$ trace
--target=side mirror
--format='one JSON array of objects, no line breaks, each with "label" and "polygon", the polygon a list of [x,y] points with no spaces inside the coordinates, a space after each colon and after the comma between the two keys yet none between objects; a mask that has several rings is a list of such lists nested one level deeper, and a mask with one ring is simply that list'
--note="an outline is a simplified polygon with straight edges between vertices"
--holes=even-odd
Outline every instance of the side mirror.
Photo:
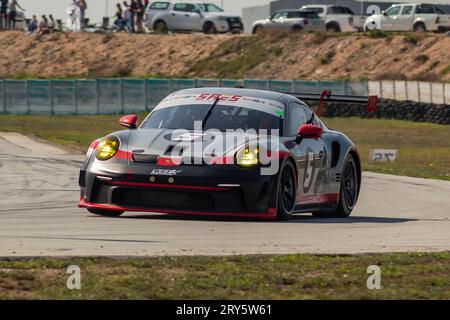
[{"label": "side mirror", "polygon": [[119,121],[120,125],[129,129],[136,129],[137,127],[138,117],[135,115],[129,115],[122,117]]},{"label": "side mirror", "polygon": [[387,15],[386,11],[383,11],[381,12],[383,16],[387,16]]},{"label": "side mirror", "polygon": [[298,130],[296,141],[298,144],[304,139],[316,139],[321,137],[323,133],[323,129],[319,126],[308,124],[303,124]]},{"label": "side mirror", "polygon": [[195,11],[197,14],[202,15],[202,11],[199,9],[195,9]]}]

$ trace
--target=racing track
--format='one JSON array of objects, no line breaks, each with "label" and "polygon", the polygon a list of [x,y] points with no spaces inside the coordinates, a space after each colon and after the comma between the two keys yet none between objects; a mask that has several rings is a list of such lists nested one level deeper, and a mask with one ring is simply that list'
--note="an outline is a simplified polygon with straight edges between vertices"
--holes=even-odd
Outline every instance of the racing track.
[{"label": "racing track", "polygon": [[352,217],[348,219],[314,219],[308,215],[297,217],[288,222],[180,217],[155,214],[141,214],[129,213],[120,218],[106,218],[94,216],[82,209],[77,208],[79,193],[77,184],[78,172],[83,156],[68,155],[58,148],[15,134],[0,133],[0,256],[73,256],[184,255],[210,255],[274,253],[354,253],[396,251],[427,251],[450,250],[450,182],[365,173],[360,201]]}]

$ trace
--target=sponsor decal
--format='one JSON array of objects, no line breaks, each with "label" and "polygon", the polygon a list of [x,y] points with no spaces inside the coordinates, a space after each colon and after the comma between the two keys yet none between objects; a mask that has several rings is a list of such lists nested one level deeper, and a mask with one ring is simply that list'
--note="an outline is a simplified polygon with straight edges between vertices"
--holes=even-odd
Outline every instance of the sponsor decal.
[{"label": "sponsor decal", "polygon": [[168,176],[174,176],[181,172],[182,172],[182,170],[170,169],[153,169],[151,173],[151,175]]}]

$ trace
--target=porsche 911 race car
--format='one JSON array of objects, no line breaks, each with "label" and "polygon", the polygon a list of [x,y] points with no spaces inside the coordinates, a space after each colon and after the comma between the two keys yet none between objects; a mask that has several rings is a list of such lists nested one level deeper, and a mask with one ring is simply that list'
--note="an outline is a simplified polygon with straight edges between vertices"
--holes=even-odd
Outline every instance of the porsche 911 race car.
[{"label": "porsche 911 race car", "polygon": [[376,99],[364,97],[333,96],[329,91],[321,95],[289,94],[257,90],[233,88],[195,88],[175,92],[160,102],[139,126],[137,116],[133,115],[122,117],[119,123],[128,129],[110,134],[93,142],[90,147],[79,177],[81,192],[79,207],[84,208],[95,214],[107,216],[119,216],[125,211],[218,216],[234,216],[285,220],[297,213],[311,213],[315,216],[338,217],[348,217],[356,205],[361,185],[361,166],[359,154],[351,140],[342,133],[328,129],[304,101],[320,101],[320,109],[325,101],[337,101],[376,104]]}]

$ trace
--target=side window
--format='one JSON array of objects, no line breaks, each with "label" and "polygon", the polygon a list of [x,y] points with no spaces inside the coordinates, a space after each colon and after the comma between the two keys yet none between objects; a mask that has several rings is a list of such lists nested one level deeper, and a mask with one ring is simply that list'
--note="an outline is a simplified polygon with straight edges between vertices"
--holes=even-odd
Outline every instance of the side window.
[{"label": "side window", "polygon": [[195,12],[196,6],[193,4],[182,3],[178,3],[174,5],[174,9],[172,10],[176,11],[191,12]]},{"label": "side window", "polygon": [[418,5],[416,9],[416,13],[421,14],[434,14],[435,12],[434,6],[426,4],[421,4],[423,5]]},{"label": "side window", "polygon": [[288,12],[277,12],[279,13],[275,13],[272,18],[273,19],[283,19],[287,18],[288,14]]},{"label": "side window", "polygon": [[407,5],[403,7],[402,11],[402,15],[410,15],[412,12],[413,6]]},{"label": "side window", "polygon": [[155,10],[165,10],[169,7],[169,3],[167,2],[154,2],[150,7],[150,9]]},{"label": "side window", "polygon": [[344,7],[337,6],[333,6],[332,8],[331,6],[331,14],[335,14],[339,15],[342,14],[347,14],[347,13]]},{"label": "side window", "polygon": [[288,135],[291,136],[296,136],[299,128],[301,125],[306,123],[309,119],[308,119],[306,111],[307,111],[305,107],[297,103],[291,103],[289,106],[290,110]]},{"label": "side window", "polygon": [[386,12],[387,16],[394,16],[399,14],[400,12],[401,7],[399,6],[395,6],[393,7],[392,7]]}]

